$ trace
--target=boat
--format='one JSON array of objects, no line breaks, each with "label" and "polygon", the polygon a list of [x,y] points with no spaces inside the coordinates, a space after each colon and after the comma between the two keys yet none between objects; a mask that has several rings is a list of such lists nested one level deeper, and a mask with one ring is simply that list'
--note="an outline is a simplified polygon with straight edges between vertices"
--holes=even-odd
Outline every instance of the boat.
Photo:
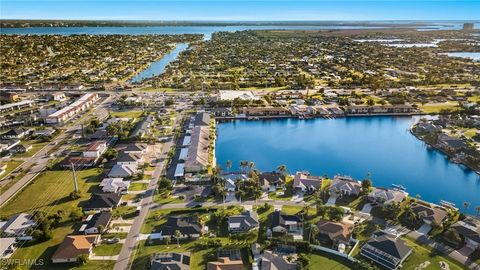
[{"label": "boat", "polygon": [[390,185],[395,188],[400,190],[405,191],[406,189],[404,186],[395,184]]}]

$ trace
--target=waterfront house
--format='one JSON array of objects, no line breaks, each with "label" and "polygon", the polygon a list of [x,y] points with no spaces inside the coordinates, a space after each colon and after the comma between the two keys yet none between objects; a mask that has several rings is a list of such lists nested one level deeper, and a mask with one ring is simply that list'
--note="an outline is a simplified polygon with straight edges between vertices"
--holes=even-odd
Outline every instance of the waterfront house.
[{"label": "waterfront house", "polygon": [[286,179],[286,175],[275,172],[264,172],[259,175],[259,180],[263,191],[265,191],[272,192],[285,187]]},{"label": "waterfront house", "polygon": [[193,128],[193,129],[190,141],[188,148],[187,156],[185,162],[185,167],[184,169],[186,173],[198,173],[206,170],[208,163],[208,150],[210,142],[210,130],[209,126],[197,126]]},{"label": "waterfront house", "polygon": [[340,176],[335,176],[331,183],[329,187],[329,192],[332,194],[340,195],[353,196],[358,196],[360,193],[362,189],[361,182],[354,179],[350,177]]},{"label": "waterfront house", "polygon": [[442,207],[434,205],[428,205],[417,203],[412,203],[410,207],[415,214],[426,224],[431,225],[432,223],[441,224],[445,220],[448,215],[448,212]]},{"label": "waterfront house", "polygon": [[402,240],[391,235],[384,233],[374,233],[371,239],[366,242],[361,248],[360,255],[378,264],[387,269],[393,270],[401,268],[402,263],[407,259],[410,254],[412,254],[412,249]]},{"label": "waterfront house", "polygon": [[466,141],[465,140],[449,136],[450,135],[444,134],[443,133],[438,136],[438,143],[441,148],[450,151],[458,151],[467,147]]},{"label": "waterfront house", "polygon": [[350,115],[361,114],[412,114],[418,111],[417,108],[407,104],[405,105],[389,105],[373,106],[359,105],[349,106],[345,106],[345,113]]},{"label": "waterfront house", "polygon": [[130,181],[123,181],[123,178],[104,178],[100,184],[100,187],[102,187],[102,191],[108,193],[114,193],[123,191],[127,191],[130,184]]},{"label": "waterfront house", "polygon": [[322,182],[322,177],[312,176],[307,172],[296,172],[293,183],[293,188],[297,191],[311,193],[319,189],[320,189]]},{"label": "waterfront house", "polygon": [[246,115],[248,117],[261,117],[282,116],[286,116],[290,114],[290,111],[282,107],[250,107],[246,108],[242,108],[240,111],[241,113]]},{"label": "waterfront house", "polygon": [[463,236],[464,242],[466,247],[472,250],[476,250],[476,249],[480,248],[480,220],[472,217],[468,217],[463,220],[457,222],[450,227],[457,231],[459,235]]},{"label": "waterfront house", "polygon": [[210,124],[211,118],[209,113],[204,112],[200,112],[195,115],[194,120],[193,122],[194,126],[207,126],[207,128]]},{"label": "waterfront house", "polygon": [[150,270],[190,270],[190,262],[191,260],[190,253],[179,253],[173,252],[171,253],[154,253],[151,258],[150,263]]},{"label": "waterfront house", "polygon": [[229,108],[213,108],[212,110],[212,114],[217,117],[232,117],[233,115],[232,110]]},{"label": "waterfront house", "polygon": [[0,231],[3,232],[3,235],[9,237],[15,237],[21,240],[30,240],[33,238],[25,233],[32,227],[36,225],[36,223],[33,219],[33,215],[23,213],[19,213],[12,216],[5,222],[0,222]]},{"label": "waterfront house", "polygon": [[203,227],[199,220],[198,216],[169,216],[166,223],[161,226],[161,233],[162,237],[168,236],[175,239],[176,235],[175,232],[178,231],[180,232],[180,238],[197,238],[201,236],[203,232]]},{"label": "waterfront house", "polygon": [[102,233],[107,229],[112,217],[112,212],[103,211],[98,213],[92,214],[87,216],[84,223],[79,230],[81,232],[85,234],[100,234]]},{"label": "waterfront house", "polygon": [[430,122],[418,122],[413,128],[416,133],[425,134],[433,133],[437,133],[442,131],[442,127],[434,124]]},{"label": "waterfront house", "polygon": [[77,262],[79,255],[87,255],[90,259],[94,245],[99,242],[100,236],[98,235],[68,235],[60,245],[55,252],[51,258],[53,263],[64,263]]},{"label": "waterfront house", "polygon": [[403,201],[408,195],[409,194],[404,191],[396,189],[387,189],[385,188],[377,187],[368,194],[368,201],[372,203],[384,204],[399,203]]},{"label": "waterfront house", "polygon": [[236,215],[228,217],[228,229],[230,233],[245,232],[258,228],[259,225],[258,216],[255,211],[245,211],[240,214],[241,215]]},{"label": "waterfront house", "polygon": [[271,233],[286,233],[293,236],[295,240],[303,240],[303,223],[299,216],[285,214],[278,210],[275,210],[270,216],[270,220],[271,228],[270,226]]},{"label": "waterfront house", "polygon": [[121,165],[117,164],[115,165],[114,165],[108,174],[108,177],[111,178],[126,178],[134,176],[137,172],[137,166],[135,165]]},{"label": "waterfront house", "polygon": [[317,223],[318,233],[318,238],[320,242],[324,245],[331,247],[337,250],[340,245],[348,246],[352,237],[353,227],[352,225],[342,222],[335,222],[327,220],[321,220]]},{"label": "waterfront house", "polygon": [[103,211],[109,211],[118,206],[119,203],[122,196],[117,193],[106,193],[104,194],[92,194],[91,198],[90,199],[83,208],[84,212],[90,211],[94,211],[98,212]]}]

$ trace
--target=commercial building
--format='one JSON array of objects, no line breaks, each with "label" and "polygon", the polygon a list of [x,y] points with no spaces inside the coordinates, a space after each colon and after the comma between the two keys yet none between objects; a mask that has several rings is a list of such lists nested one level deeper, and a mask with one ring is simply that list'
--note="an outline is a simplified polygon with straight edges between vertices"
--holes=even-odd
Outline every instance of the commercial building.
[{"label": "commercial building", "polygon": [[81,98],[69,105],[47,116],[45,122],[49,124],[61,124],[65,122],[80,112],[87,110],[98,98],[98,94],[94,93],[89,93],[82,96]]}]

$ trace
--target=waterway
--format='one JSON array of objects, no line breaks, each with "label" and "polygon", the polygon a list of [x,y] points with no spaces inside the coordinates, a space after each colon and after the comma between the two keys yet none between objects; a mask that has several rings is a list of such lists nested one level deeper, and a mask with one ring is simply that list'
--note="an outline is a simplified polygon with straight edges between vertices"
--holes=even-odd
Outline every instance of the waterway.
[{"label": "waterway", "polygon": [[454,52],[450,53],[445,53],[445,55],[447,55],[451,57],[455,57],[471,59],[475,61],[480,61],[480,52]]},{"label": "waterway", "polygon": [[420,194],[422,199],[437,203],[441,200],[447,200],[462,208],[463,202],[467,201],[471,203],[470,212],[474,213],[474,206],[480,206],[480,177],[474,172],[460,165],[452,163],[439,151],[428,148],[424,143],[413,136],[408,130],[417,118],[407,117],[382,117],[355,117],[335,119],[314,119],[308,120],[290,119],[255,121],[239,120],[220,123],[218,127],[218,136],[216,144],[216,161],[225,169],[227,160],[231,160],[233,164],[232,170],[239,170],[239,163],[243,160],[253,161],[258,169],[264,171],[276,170],[279,165],[285,164],[289,173],[306,170],[315,175],[327,175],[331,177],[337,174],[349,175],[358,179],[364,179],[370,173],[375,186],[389,187],[393,184],[402,184],[412,196]]},{"label": "waterway", "polygon": [[159,60],[154,62],[145,69],[137,74],[137,75],[130,80],[130,82],[135,83],[141,82],[142,80],[162,74],[165,70],[168,64],[176,59],[180,53],[188,48],[188,44],[183,43],[179,43],[171,52],[167,54]]}]

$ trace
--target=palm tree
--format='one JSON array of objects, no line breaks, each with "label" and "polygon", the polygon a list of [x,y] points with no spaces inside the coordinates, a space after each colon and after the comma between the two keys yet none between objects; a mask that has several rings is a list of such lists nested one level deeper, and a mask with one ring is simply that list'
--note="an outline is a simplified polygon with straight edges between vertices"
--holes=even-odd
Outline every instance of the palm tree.
[{"label": "palm tree", "polygon": [[250,172],[255,168],[255,163],[253,162],[249,162],[249,164],[248,164]]},{"label": "palm tree", "polygon": [[463,202],[464,212],[465,213],[466,213],[471,203],[469,202]]},{"label": "palm tree", "polygon": [[227,160],[226,165],[227,171],[228,173],[231,168],[232,166],[232,161],[231,160]]},{"label": "palm tree", "polygon": [[477,216],[480,216],[480,206],[476,206],[475,209],[477,213]]},{"label": "palm tree", "polygon": [[248,166],[248,161],[240,161],[240,167],[242,168],[242,172],[244,172],[246,167]]},{"label": "palm tree", "polygon": [[164,238],[166,246],[167,245],[168,246],[171,242],[171,238],[167,236],[167,237]]},{"label": "palm tree", "polygon": [[181,235],[181,234],[179,230],[175,230],[175,237],[177,241],[177,246],[180,247],[179,243],[179,239]]},{"label": "palm tree", "polygon": [[285,174],[287,170],[286,165],[282,165],[284,164],[280,165],[277,169],[280,173]]}]

